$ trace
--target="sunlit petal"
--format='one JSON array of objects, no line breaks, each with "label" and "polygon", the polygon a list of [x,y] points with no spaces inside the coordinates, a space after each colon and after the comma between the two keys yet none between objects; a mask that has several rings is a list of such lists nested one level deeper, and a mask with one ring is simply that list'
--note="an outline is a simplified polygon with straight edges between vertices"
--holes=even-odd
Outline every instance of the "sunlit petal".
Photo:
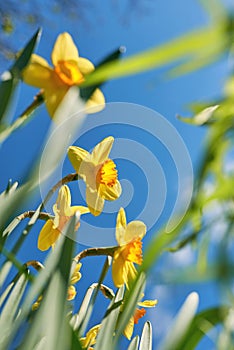
[{"label": "sunlit petal", "polygon": [[100,89],[96,89],[89,99],[88,100],[85,105],[86,113],[90,114],[99,112],[100,111],[104,109],[105,105],[105,98],[103,94]]},{"label": "sunlit petal", "polygon": [[80,71],[83,75],[86,75],[92,72],[95,68],[93,64],[88,59],[81,57],[79,57],[78,60],[78,67]]},{"label": "sunlit petal", "polygon": [[101,184],[100,183],[100,188],[99,186],[101,196],[106,200],[110,200],[111,201],[115,200],[119,198],[122,192],[122,188],[119,182],[117,180],[115,185],[111,187],[112,186],[108,186]]},{"label": "sunlit petal", "polygon": [[70,216],[71,197],[70,191],[68,186],[66,185],[64,185],[60,188],[59,193],[56,202],[58,211],[60,215],[69,216]]},{"label": "sunlit petal", "polygon": [[108,137],[104,139],[99,143],[95,146],[91,154],[91,161],[95,163],[96,165],[101,164],[106,160],[107,160],[113,144],[114,140],[115,139],[111,136]]},{"label": "sunlit petal", "polygon": [[79,147],[74,146],[70,146],[68,149],[68,157],[70,161],[77,173],[79,173],[79,169],[81,164],[84,160],[89,160],[90,156],[89,152]]},{"label": "sunlit petal", "polygon": [[119,245],[121,245],[125,244],[124,238],[125,234],[125,230],[127,225],[126,218],[125,210],[122,208],[120,208],[120,209],[117,216],[116,227],[116,239]]},{"label": "sunlit petal", "polygon": [[88,210],[90,209],[84,206],[72,206],[71,208],[70,206],[71,212],[71,216],[75,214],[76,212],[80,212],[80,214],[85,214],[91,212]]},{"label": "sunlit petal", "polygon": [[158,301],[159,300],[145,300],[141,302],[138,302],[138,305],[144,307],[148,308],[153,307],[155,307],[157,305]]},{"label": "sunlit petal", "polygon": [[115,252],[114,254],[112,266],[112,278],[114,283],[117,288],[121,287],[125,282],[125,277],[124,279],[125,271],[125,265],[126,263],[122,255],[122,248],[118,248]]},{"label": "sunlit petal", "polygon": [[127,243],[130,242],[135,239],[139,238],[143,238],[146,233],[146,225],[141,221],[133,221],[129,223],[128,224],[125,233],[124,239],[126,244]]},{"label": "sunlit petal", "polygon": [[53,220],[48,220],[43,227],[39,235],[38,240],[38,249],[44,251],[48,249],[55,243],[58,238],[60,234],[60,231],[56,229],[53,228]]},{"label": "sunlit petal", "polygon": [[39,56],[35,54],[34,53],[31,57],[30,62],[23,72],[22,75],[24,82],[35,87],[42,88],[50,87],[51,85],[51,81],[53,78],[53,71],[50,67],[46,60]]},{"label": "sunlit petal", "polygon": [[90,211],[94,216],[98,216],[102,212],[104,204],[104,199],[99,196],[98,191],[94,191],[88,186],[87,185],[86,192],[86,200],[88,207]]},{"label": "sunlit petal", "polygon": [[79,56],[78,55],[78,50],[70,34],[66,32],[65,32],[61,34],[60,34],[57,39],[54,46],[51,57],[54,66],[56,66],[59,61],[74,61],[78,63]]},{"label": "sunlit petal", "polygon": [[59,87],[54,84],[54,85],[47,86],[44,90],[44,94],[45,102],[49,115],[50,113],[51,118],[53,118],[55,113],[62,101],[69,89],[69,87],[65,85],[63,85]]}]

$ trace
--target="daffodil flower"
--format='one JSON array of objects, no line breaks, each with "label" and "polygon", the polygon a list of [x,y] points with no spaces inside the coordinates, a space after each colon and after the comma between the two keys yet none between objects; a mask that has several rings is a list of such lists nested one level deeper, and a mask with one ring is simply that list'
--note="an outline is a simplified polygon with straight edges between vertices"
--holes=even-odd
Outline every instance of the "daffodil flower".
[{"label": "daffodil flower", "polygon": [[103,141],[96,145],[91,153],[81,148],[74,146],[69,147],[68,152],[68,156],[74,168],[78,174],[86,183],[86,202],[91,213],[96,216],[102,212],[105,200],[109,200],[112,201],[117,199],[121,194],[121,186],[118,180],[118,175],[115,162],[108,157],[111,150],[114,138],[110,136],[104,139]]},{"label": "daffodil flower", "polygon": [[113,281],[116,287],[120,287],[125,284],[127,288],[129,288],[129,284],[135,279],[136,275],[136,269],[133,263],[141,265],[143,260],[142,255],[142,239],[146,233],[146,226],[143,222],[139,221],[133,221],[127,224],[125,212],[123,208],[121,208],[117,216],[116,231],[116,239],[118,243],[119,247],[115,250],[113,258],[112,269],[112,275]]},{"label": "daffodil flower", "polygon": [[[93,64],[85,58],[79,57],[78,50],[74,43],[72,37],[66,32],[59,35],[56,41],[52,52],[51,59],[54,67],[50,67],[45,59],[35,54],[32,55],[30,62],[23,72],[23,78],[24,82],[32,86],[43,89],[46,107],[51,117],[53,117],[56,110],[66,94],[69,88],[73,86],[78,86],[85,80],[85,76],[90,73],[95,69]],[[99,89],[95,89],[89,100],[86,103],[86,109],[87,113],[94,113],[103,109],[105,104],[105,100],[103,94]]]},{"label": "daffodil flower", "polygon": [[132,336],[134,328],[134,325],[138,323],[139,319],[140,319],[144,316],[146,312],[145,308],[149,308],[154,307],[157,305],[158,301],[156,300],[145,300],[141,302],[138,302],[138,306],[142,307],[143,308],[138,308],[136,309],[134,314],[130,319],[123,333],[124,334],[126,338],[130,340]]},{"label": "daffodil flower", "polygon": [[[54,204],[53,209],[55,215],[54,219],[50,219],[46,222],[41,231],[39,235],[38,242],[38,248],[43,251],[47,250],[51,247],[53,247],[56,241],[62,232],[64,227],[71,217],[76,213],[84,214],[89,212],[89,209],[83,206],[71,206],[71,195],[68,186],[64,185],[60,188],[56,203]],[[76,231],[80,224],[79,221],[76,227]]]},{"label": "daffodil flower", "polygon": [[83,348],[87,349],[87,347],[89,347],[88,349],[94,349],[90,347],[96,343],[96,338],[99,331],[101,325],[99,324],[93,327],[87,332],[85,337],[80,338],[80,341]]}]

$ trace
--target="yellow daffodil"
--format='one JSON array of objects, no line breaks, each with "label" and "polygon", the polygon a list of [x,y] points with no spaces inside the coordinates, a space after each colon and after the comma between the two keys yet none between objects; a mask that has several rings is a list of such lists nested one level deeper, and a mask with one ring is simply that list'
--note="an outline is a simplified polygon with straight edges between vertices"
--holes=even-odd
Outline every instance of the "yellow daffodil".
[{"label": "yellow daffodil", "polygon": [[146,226],[143,222],[139,221],[133,221],[127,224],[125,212],[123,208],[121,208],[118,213],[116,227],[116,239],[119,245],[119,246],[114,253],[113,259],[112,270],[112,275],[113,281],[116,287],[120,287],[125,284],[128,289],[130,283],[135,279],[136,275],[136,270],[134,264],[142,265],[142,239],[146,233]]},{"label": "yellow daffodil", "polygon": [[81,148],[74,146],[69,147],[68,152],[68,156],[74,168],[78,174],[86,183],[86,202],[91,213],[96,216],[102,212],[105,200],[109,200],[112,201],[117,199],[121,193],[121,186],[118,180],[118,174],[116,168],[116,164],[108,157],[111,150],[114,139],[113,137],[106,137],[103,141],[96,145],[91,153]]},{"label": "yellow daffodil", "polygon": [[[39,235],[38,242],[38,248],[43,251],[48,249],[54,245],[59,236],[62,232],[64,227],[71,217],[77,212],[81,214],[88,213],[89,209],[83,206],[71,206],[71,195],[68,186],[64,185],[60,188],[56,203],[53,207],[53,210],[55,215],[54,219],[50,219],[46,222],[41,231]],[[77,230],[80,224],[79,221],[76,227]]]},{"label": "yellow daffodil", "polygon": [[80,338],[80,341],[83,348],[87,349],[87,346],[89,350],[93,348],[89,348],[96,343],[96,338],[99,331],[101,325],[99,324],[100,325],[96,325],[93,327],[87,332],[85,337]]},{"label": "yellow daffodil", "polygon": [[138,323],[139,319],[143,317],[144,316],[146,312],[145,308],[155,307],[157,305],[158,301],[156,300],[145,300],[141,302],[138,302],[138,306],[142,307],[143,308],[138,308],[136,309],[134,314],[129,321],[123,333],[124,334],[126,338],[130,340],[132,336],[134,328],[134,325]]},{"label": "yellow daffodil", "polygon": [[[53,117],[57,108],[62,101],[69,88],[74,85],[78,86],[85,80],[85,76],[90,73],[95,69],[93,64],[88,60],[79,56],[77,47],[76,47],[70,34],[65,32],[59,35],[56,41],[52,52],[51,59],[54,67],[50,67],[46,60],[36,54],[32,54],[30,62],[23,72],[23,79],[26,83],[35,87],[43,89],[46,107],[51,117]],[[94,113],[103,109],[105,104],[105,100],[102,92],[97,88],[86,103],[86,107],[87,113]]]}]

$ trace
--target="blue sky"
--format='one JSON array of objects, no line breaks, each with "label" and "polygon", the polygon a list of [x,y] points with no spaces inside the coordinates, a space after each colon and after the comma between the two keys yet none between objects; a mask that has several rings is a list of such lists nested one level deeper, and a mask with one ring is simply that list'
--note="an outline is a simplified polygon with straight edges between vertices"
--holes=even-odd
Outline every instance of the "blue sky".
[{"label": "blue sky", "polygon": [[[54,41],[59,33],[66,31],[70,33],[78,47],[80,55],[88,58],[96,64],[107,55],[121,45],[126,47],[126,56],[145,50],[207,24],[209,19],[198,1],[192,0],[162,1],[139,1],[139,8],[128,7],[128,1],[121,1],[119,5],[106,0],[97,2],[86,11],[87,17],[85,21],[68,18],[61,13],[47,16],[37,53],[49,60]],[[224,60],[199,71],[173,80],[165,79],[165,69],[156,70],[108,82],[104,85],[103,90],[107,103],[118,102],[134,103],[153,110],[159,113],[175,127],[188,149],[195,171],[202,151],[205,130],[183,124],[176,119],[175,114],[189,115],[188,104],[194,101],[206,100],[220,95],[222,86],[228,71]],[[158,308],[148,311],[148,316],[153,324],[155,345],[167,329],[172,317],[189,292],[195,289],[200,294],[201,300],[200,309],[216,303],[218,292],[212,285],[200,285],[184,286],[157,284],[157,271],[174,265],[179,267],[196,262],[196,256],[191,248],[187,248],[176,256],[165,256],[150,276],[146,298],[159,298]],[[0,150],[2,166],[0,187],[3,191],[9,177],[18,182],[30,167],[39,150],[50,122],[48,115],[44,107],[40,107],[35,118],[28,125],[11,136],[4,144]],[[150,135],[138,133],[136,129],[121,126],[117,128],[112,124],[108,127],[101,127],[79,137],[76,144],[89,149],[106,136],[113,133],[116,138],[134,139],[152,152],[160,163],[164,172],[168,188],[166,205],[170,208],[175,198],[175,187],[176,173],[170,157],[157,140],[152,140]],[[141,208],[141,200],[145,200],[147,180],[143,170],[129,160],[117,159],[120,179],[129,181],[124,188],[126,191],[134,189],[134,196],[127,208],[127,215],[132,221]],[[36,241],[41,224],[40,222],[31,233],[24,248],[20,253],[20,260],[25,261],[35,258],[44,259],[45,255],[36,249]],[[84,277],[79,284],[78,291],[81,299],[85,289],[93,282],[93,267],[103,261],[98,258],[91,258],[84,262],[83,272]],[[18,90],[16,116],[29,104],[37,90],[22,84]],[[24,45],[36,27],[30,32],[18,23],[17,31],[14,35],[19,48]],[[105,214],[95,222],[94,218],[88,218],[87,221],[94,224],[114,227],[115,215]],[[160,225],[167,220],[170,213],[166,208],[158,221],[150,231],[146,240],[147,243]],[[40,199],[34,197],[31,202],[25,209],[34,209]],[[64,165],[64,174],[73,170],[66,159]],[[204,343],[199,349],[213,348],[212,342]],[[77,184],[71,184],[73,192],[77,191]],[[95,316],[94,323],[98,321],[100,309]],[[7,68],[7,63],[3,62],[2,72]],[[98,115],[89,117],[88,121],[92,124],[91,118],[98,118]],[[120,197],[119,205],[124,205],[124,199]],[[138,330],[142,328],[144,322],[140,322]],[[98,267],[95,276],[100,272]],[[114,149],[116,155],[119,150]]]}]

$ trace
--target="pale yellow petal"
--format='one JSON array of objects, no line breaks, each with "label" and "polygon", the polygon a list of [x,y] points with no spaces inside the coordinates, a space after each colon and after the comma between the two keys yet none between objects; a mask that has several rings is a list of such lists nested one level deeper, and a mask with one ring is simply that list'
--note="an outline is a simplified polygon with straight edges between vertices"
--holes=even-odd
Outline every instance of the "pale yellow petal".
[{"label": "pale yellow petal", "polygon": [[90,209],[84,206],[72,206],[71,208],[70,206],[71,212],[71,216],[75,214],[77,212],[79,212],[81,215],[84,214],[91,212],[88,210]]},{"label": "pale yellow petal", "polygon": [[128,323],[123,332],[124,336],[129,340],[131,339],[133,333],[134,327],[134,317],[131,317]]},{"label": "pale yellow petal", "polygon": [[106,160],[107,160],[113,144],[114,140],[115,139],[111,136],[108,137],[104,139],[99,143],[95,146],[91,154],[91,161],[96,165],[101,164]]},{"label": "pale yellow petal", "polygon": [[81,342],[83,348],[87,348],[87,347],[95,344],[96,342],[97,335],[100,329],[100,324],[93,326],[88,332],[87,332],[85,337],[80,338],[80,342]]},{"label": "pale yellow petal", "polygon": [[124,238],[125,232],[127,226],[125,210],[122,208],[120,208],[120,209],[117,216],[116,225],[116,239],[119,245],[121,245],[125,244]]},{"label": "pale yellow petal", "polygon": [[59,61],[74,61],[78,63],[79,56],[78,55],[78,50],[70,34],[66,32],[64,32],[58,36],[53,49],[51,57],[54,66],[56,66]]},{"label": "pale yellow petal", "polygon": [[48,85],[45,89],[44,87],[44,92],[45,104],[48,112],[51,118],[53,118],[55,113],[62,101],[69,89],[69,87],[65,85],[57,86],[59,85],[53,84],[49,86]]},{"label": "pale yellow petal", "polygon": [[58,238],[60,234],[60,231],[56,229],[53,228],[53,220],[48,220],[45,224],[40,232],[38,239],[38,249],[44,251],[48,249],[55,243]]},{"label": "pale yellow petal", "polygon": [[34,53],[31,57],[30,61],[26,68],[23,71],[22,75],[23,81],[29,85],[39,88],[45,88],[49,86],[50,87],[52,79],[53,79],[53,71],[50,67],[46,60],[39,56],[35,54]]},{"label": "pale yellow petal", "polygon": [[68,287],[67,296],[67,300],[70,301],[74,299],[76,295],[77,294],[76,289],[73,285],[71,285]]},{"label": "pale yellow petal", "polygon": [[86,201],[89,209],[91,213],[95,216],[96,216],[100,215],[103,209],[104,205],[104,199],[100,197],[100,196],[97,191],[93,191],[89,186],[87,186],[86,191]]},{"label": "pale yellow petal", "polygon": [[125,266],[126,262],[123,257],[122,252],[122,248],[118,248],[115,252],[114,254],[112,266],[112,278],[114,283],[117,288],[120,288],[125,282],[125,277],[124,279],[125,271]]},{"label": "pale yellow petal", "polygon": [[68,157],[72,165],[76,171],[78,174],[81,163],[85,160],[89,161],[90,156],[89,152],[79,147],[74,146],[70,146],[68,149]]},{"label": "pale yellow petal", "polygon": [[127,261],[125,265],[126,272],[127,276],[125,281],[126,285],[126,286],[129,290],[130,286],[135,279],[137,275],[137,271],[133,263]]},{"label": "pale yellow petal", "polygon": [[103,184],[100,184],[99,189],[101,196],[106,200],[112,201],[118,199],[120,196],[122,192],[122,189],[120,184],[118,180],[115,185],[111,187]]},{"label": "pale yellow petal", "polygon": [[58,211],[60,215],[69,216],[70,216],[71,198],[71,194],[68,186],[66,185],[64,185],[60,188],[56,202]]},{"label": "pale yellow petal", "polygon": [[135,239],[140,238],[142,239],[146,233],[146,225],[141,221],[131,221],[127,226],[125,233],[124,239],[125,243],[128,243]]},{"label": "pale yellow petal", "polygon": [[83,75],[85,75],[89,74],[94,71],[95,68],[93,64],[88,59],[81,57],[79,57],[78,62],[78,67],[80,71]]},{"label": "pale yellow petal", "polygon": [[145,300],[141,302],[138,302],[138,305],[142,307],[150,308],[151,307],[155,307],[157,305],[158,301],[159,300]]},{"label": "pale yellow petal", "polygon": [[103,94],[100,89],[96,89],[89,99],[88,100],[85,105],[85,109],[87,114],[97,113],[98,112],[104,109],[105,105],[105,98]]}]

